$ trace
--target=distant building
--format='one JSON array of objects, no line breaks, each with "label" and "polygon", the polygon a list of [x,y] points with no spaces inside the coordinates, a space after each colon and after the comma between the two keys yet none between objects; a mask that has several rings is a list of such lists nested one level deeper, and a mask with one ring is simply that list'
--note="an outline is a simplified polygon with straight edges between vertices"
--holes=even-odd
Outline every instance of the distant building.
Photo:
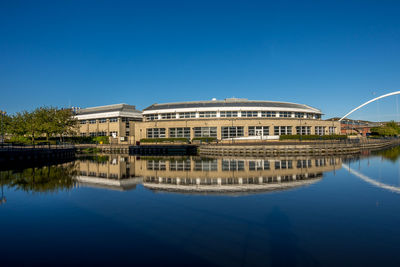
[{"label": "distant building", "polygon": [[[340,123],[340,133],[343,134],[347,135],[354,134],[359,134],[363,136],[365,136],[371,133],[371,128],[373,127],[377,127],[382,125],[382,123],[362,120],[355,120],[344,118]],[[335,117],[328,120],[329,121],[338,121],[340,118]]]},{"label": "distant building", "polygon": [[129,137],[133,138],[135,123],[142,121],[142,116],[141,111],[137,110],[134,105],[120,104],[116,104],[114,105],[110,105],[79,109],[75,109],[75,116],[78,120],[80,125],[79,130],[80,136],[89,136],[93,137],[98,136],[109,136],[112,143],[130,143]]}]

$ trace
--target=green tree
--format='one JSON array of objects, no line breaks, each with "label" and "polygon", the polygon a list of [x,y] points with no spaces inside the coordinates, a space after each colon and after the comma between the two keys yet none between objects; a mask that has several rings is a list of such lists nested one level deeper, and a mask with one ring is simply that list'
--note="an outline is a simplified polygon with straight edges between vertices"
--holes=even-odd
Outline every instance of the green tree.
[{"label": "green tree", "polygon": [[400,134],[400,128],[395,121],[391,121],[380,127],[375,127],[371,128],[371,132],[381,136],[395,136]]}]

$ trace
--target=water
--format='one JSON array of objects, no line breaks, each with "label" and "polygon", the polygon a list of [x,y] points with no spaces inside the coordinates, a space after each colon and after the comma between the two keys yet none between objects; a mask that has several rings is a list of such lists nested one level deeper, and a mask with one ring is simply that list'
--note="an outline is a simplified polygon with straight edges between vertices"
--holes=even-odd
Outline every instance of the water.
[{"label": "water", "polygon": [[360,156],[306,158],[226,158],[208,159],[196,157],[187,158],[135,157],[124,155],[89,157],[61,165],[32,169],[3,171],[0,176],[2,185],[0,213],[0,258],[2,266],[17,265],[128,265],[267,266],[400,266],[400,170],[399,147],[378,153]]}]

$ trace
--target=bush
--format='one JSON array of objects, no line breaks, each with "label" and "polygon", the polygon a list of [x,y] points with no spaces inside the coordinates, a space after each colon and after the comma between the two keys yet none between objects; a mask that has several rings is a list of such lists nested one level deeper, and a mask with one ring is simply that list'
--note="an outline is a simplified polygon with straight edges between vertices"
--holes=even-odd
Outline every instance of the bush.
[{"label": "bush", "polygon": [[174,142],[181,143],[189,143],[189,139],[185,138],[145,138],[140,140],[141,143],[158,143],[171,142],[176,143]]},{"label": "bush", "polygon": [[89,148],[85,148],[81,150],[81,153],[86,154],[95,154],[100,153],[100,149],[91,147]]},{"label": "bush", "polygon": [[281,135],[280,138],[280,140],[322,140],[343,140],[347,138],[347,136],[345,135],[303,135]]},{"label": "bush", "polygon": [[12,137],[8,140],[6,140],[7,143],[11,143],[26,144],[30,144],[32,143],[30,138],[22,136],[14,136]]},{"label": "bush", "polygon": [[198,142],[205,143],[216,142],[217,140],[217,138],[215,137],[196,137],[192,139],[193,142],[200,141]]},{"label": "bush", "polygon": [[107,136],[96,136],[98,137],[93,137],[92,140],[94,143],[101,144],[99,143],[105,144],[109,144],[109,137]]}]

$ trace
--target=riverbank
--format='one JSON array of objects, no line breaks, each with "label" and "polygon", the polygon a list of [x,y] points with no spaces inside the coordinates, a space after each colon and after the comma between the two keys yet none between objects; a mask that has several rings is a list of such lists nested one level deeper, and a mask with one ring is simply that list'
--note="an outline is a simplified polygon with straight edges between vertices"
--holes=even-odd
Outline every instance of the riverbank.
[{"label": "riverbank", "polygon": [[39,147],[27,146],[2,146],[0,149],[0,169],[6,169],[11,167],[16,168],[23,168],[31,166],[37,166],[53,164],[67,162],[75,159],[75,155],[76,149],[72,146],[43,146]]},{"label": "riverbank", "polygon": [[365,140],[360,140],[357,142],[326,141],[314,142],[282,142],[250,144],[230,144],[208,145],[199,146],[199,154],[202,156],[275,156],[284,155],[288,156],[297,155],[329,155],[352,154],[360,153],[365,150],[377,150],[393,146],[400,145],[400,139],[369,139]]}]

